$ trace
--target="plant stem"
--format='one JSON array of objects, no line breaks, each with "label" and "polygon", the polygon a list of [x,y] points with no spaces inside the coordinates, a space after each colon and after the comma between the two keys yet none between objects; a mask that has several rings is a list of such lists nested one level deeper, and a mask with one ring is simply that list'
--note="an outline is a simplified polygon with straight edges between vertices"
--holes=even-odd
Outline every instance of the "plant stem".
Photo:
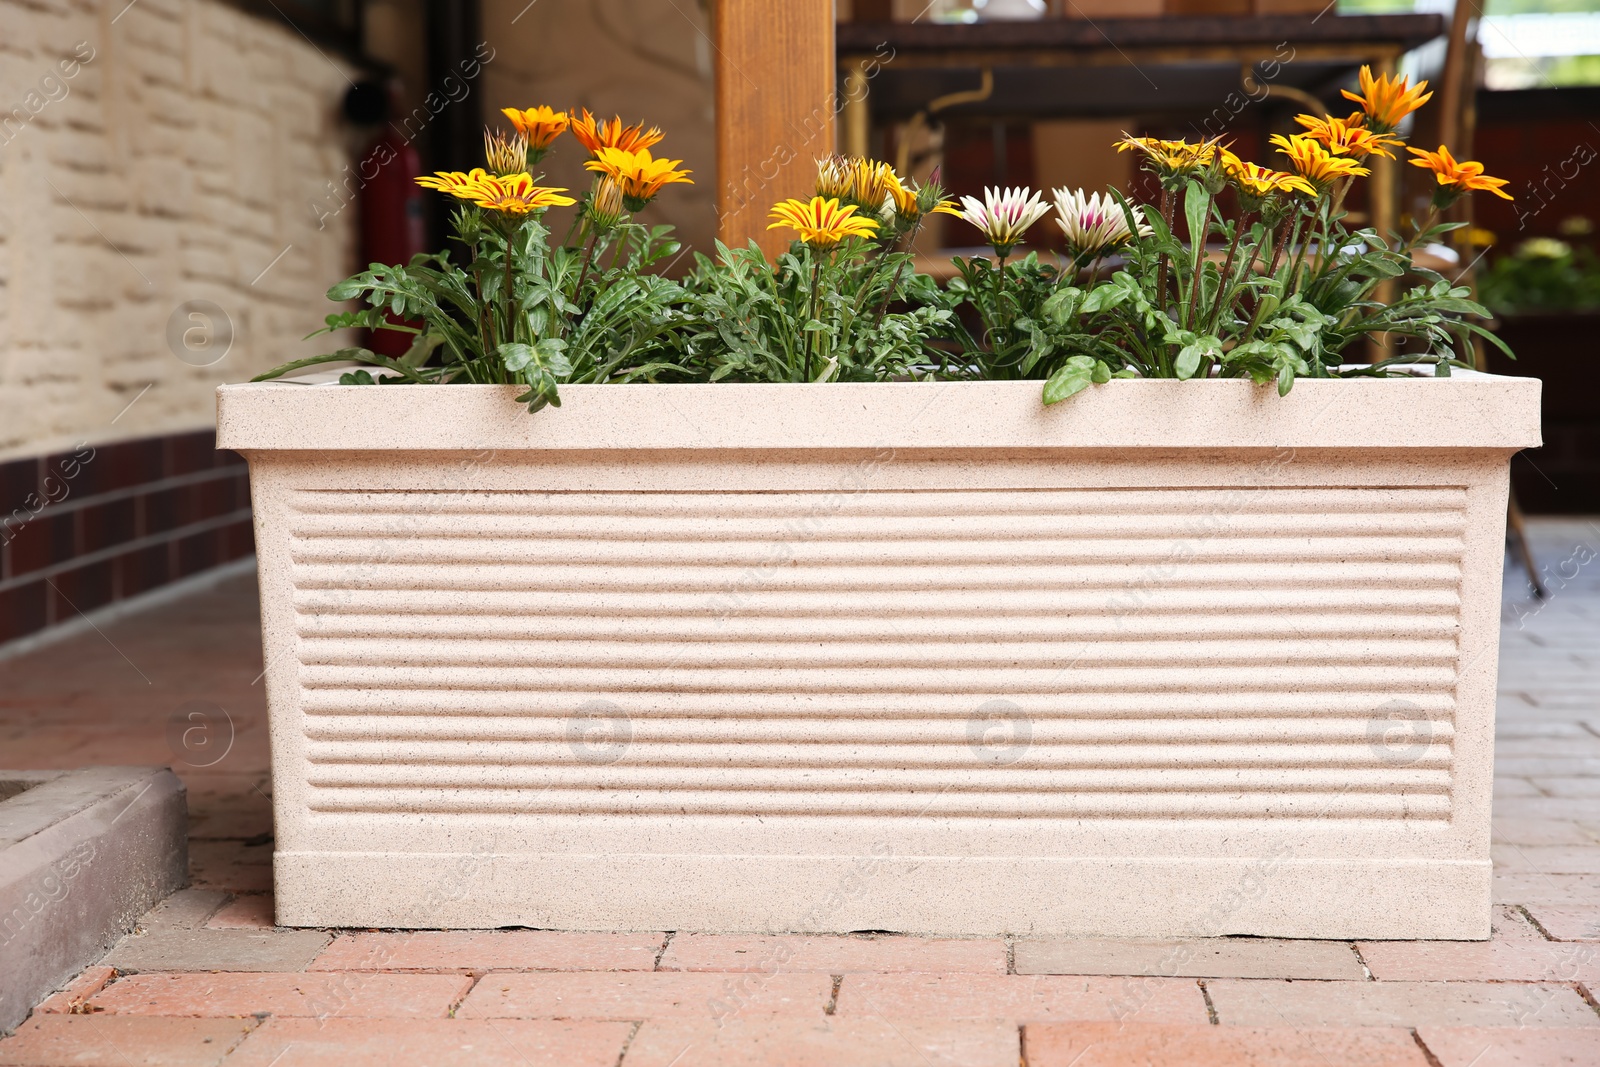
[{"label": "plant stem", "polygon": [[1439,218],[1441,213],[1437,205],[1430,205],[1429,214],[1422,225],[1417,228],[1416,232],[1407,242],[1403,249],[1409,254],[1415,248],[1417,243],[1425,233],[1435,225]]},{"label": "plant stem", "polygon": [[[1301,219],[1297,217],[1295,227],[1294,242],[1298,244],[1293,254],[1292,265],[1288,280],[1288,295],[1296,295],[1299,291],[1299,281],[1300,269],[1305,260],[1310,241],[1311,234],[1308,230],[1303,239],[1300,231]],[[1315,220],[1311,228],[1315,230]]]},{"label": "plant stem", "polygon": [[[1274,244],[1273,256],[1267,274],[1268,279],[1274,278],[1280,265],[1283,254],[1286,248],[1293,243],[1294,236],[1298,231],[1299,216],[1297,212],[1293,219],[1285,219],[1281,225]],[[1294,227],[1294,233],[1291,233],[1291,223]]]},{"label": "plant stem", "polygon": [[1091,290],[1096,286],[1098,279],[1098,273],[1101,265],[1105,257],[1097,253],[1090,263],[1089,268],[1086,288],[1086,292]]},{"label": "plant stem", "polygon": [[597,231],[592,232],[586,249],[585,258],[573,295],[573,304],[578,304],[581,298],[583,286],[593,260],[596,243],[599,235]]},{"label": "plant stem", "polygon": [[[999,338],[1001,344],[1009,344],[1010,334],[1009,328],[1004,331],[1004,337],[1000,336],[1000,329],[1002,325],[1009,327],[1009,318],[1005,314],[1003,308],[1005,289],[1005,267],[1009,252],[1003,253],[996,249],[998,260],[996,275],[995,304],[996,326],[990,345],[991,354],[996,354],[1000,346],[994,338]],[[994,365],[999,366],[998,360]]]},{"label": "plant stem", "polygon": [[1250,211],[1242,214],[1237,221],[1235,230],[1220,277],[1219,285],[1223,287],[1219,292],[1216,306],[1213,313],[1209,318],[1209,328],[1213,332],[1220,327],[1225,307],[1231,305],[1236,286],[1231,276],[1237,252],[1244,232],[1253,215]]},{"label": "plant stem", "polygon": [[907,262],[906,258],[902,259],[899,264],[892,280],[881,301],[874,318],[873,326],[874,330],[880,325],[887,308],[900,281]]},{"label": "plant stem", "polygon": [[[1293,228],[1291,233],[1291,220],[1285,218],[1276,236],[1272,258],[1267,275],[1268,279],[1275,279],[1284,251],[1293,243],[1299,232],[1300,216],[1298,211],[1293,219]],[[1241,342],[1249,341],[1259,325],[1266,302],[1258,297],[1250,322],[1240,337]]]},{"label": "plant stem", "polygon": [[[818,308],[819,281],[821,261],[814,249],[812,253],[813,259],[811,282],[810,302],[807,325],[817,320]],[[805,382],[811,382],[812,364],[812,351],[813,339],[821,332],[805,329]]]},{"label": "plant stem", "polygon": [[502,344],[516,342],[515,329],[512,317],[513,289],[513,247],[516,235],[520,228],[520,223],[508,229],[505,234],[505,248],[503,288],[503,304],[504,332],[501,337]]}]

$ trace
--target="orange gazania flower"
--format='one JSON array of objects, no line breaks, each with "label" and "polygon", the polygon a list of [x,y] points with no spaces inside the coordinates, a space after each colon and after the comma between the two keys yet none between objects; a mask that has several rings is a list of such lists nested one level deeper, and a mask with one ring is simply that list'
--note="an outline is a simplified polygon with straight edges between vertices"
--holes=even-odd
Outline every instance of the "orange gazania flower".
[{"label": "orange gazania flower", "polygon": [[1326,116],[1320,118],[1307,114],[1298,115],[1295,120],[1307,129],[1304,135],[1320,142],[1332,153],[1362,159],[1372,154],[1392,159],[1393,155],[1388,149],[1403,144],[1399,139],[1385,133],[1378,133],[1365,127],[1363,114],[1358,112],[1347,119]]},{"label": "orange gazania flower", "polygon": [[517,133],[525,137],[530,151],[541,155],[558,136],[569,128],[571,120],[567,112],[558,112],[548,106],[543,106],[522,110],[507,107],[501,111],[511,122]]},{"label": "orange gazania flower", "polygon": [[683,160],[653,159],[648,147],[633,151],[612,147],[600,147],[596,153],[596,158],[586,163],[584,168],[609,176],[620,186],[625,204],[632,211],[641,210],[667,184],[680,183],[693,184],[689,171],[676,169]]},{"label": "orange gazania flower", "polygon": [[597,122],[594,117],[586,108],[581,110],[581,114],[571,120],[572,133],[592,155],[597,155],[602,148],[619,148],[625,151],[634,152],[648,148],[660,142],[665,135],[656,126],[646,130],[642,123],[631,126],[624,126],[620,117]]},{"label": "orange gazania flower", "polygon": [[1415,111],[1430,99],[1432,94],[1423,92],[1429,83],[1424,80],[1412,88],[1407,77],[1387,75],[1374,78],[1369,66],[1363,65],[1359,72],[1360,94],[1341,89],[1342,96],[1360,105],[1368,120],[1367,125],[1377,133],[1384,134],[1392,132],[1406,116]]},{"label": "orange gazania flower", "polygon": [[873,237],[879,227],[877,221],[856,215],[856,208],[852,205],[841,206],[838,200],[817,196],[808,201],[792,198],[774,205],[769,217],[775,220],[767,229],[789,227],[798,231],[802,242],[819,251],[831,249],[844,239],[850,237]]},{"label": "orange gazania flower", "polygon": [[1409,161],[1415,166],[1433,171],[1439,187],[1435,194],[1435,203],[1442,207],[1454,202],[1464,191],[1487,191],[1507,200],[1513,200],[1512,196],[1502,190],[1509,181],[1485,175],[1483,163],[1472,161],[1456,161],[1446,146],[1441,145],[1436,153],[1412,148],[1407,150],[1419,158]]},{"label": "orange gazania flower", "polygon": [[1299,176],[1315,186],[1319,194],[1336,178],[1366,176],[1371,172],[1352,157],[1333,154],[1319,142],[1307,135],[1273,135],[1269,141],[1289,158]]}]

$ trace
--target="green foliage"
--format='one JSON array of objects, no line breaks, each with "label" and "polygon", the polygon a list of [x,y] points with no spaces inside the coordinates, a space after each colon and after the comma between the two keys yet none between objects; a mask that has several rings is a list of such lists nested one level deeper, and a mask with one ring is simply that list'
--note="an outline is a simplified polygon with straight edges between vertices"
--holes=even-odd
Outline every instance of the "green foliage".
[{"label": "green foliage", "polygon": [[[932,281],[911,269],[909,253],[889,252],[852,238],[836,252],[818,252],[798,241],[772,265],[757,246],[732,249],[718,243],[716,261],[697,254],[695,272],[684,282],[686,325],[682,342],[686,360],[709,381],[776,382],[875,381],[913,373],[930,358],[930,345],[946,331],[952,313],[936,305],[940,294]],[[889,310],[891,303],[908,300],[916,304],[909,311]]]},{"label": "green foliage", "polygon": [[1566,242],[1550,238],[1524,241],[1511,256],[1500,256],[1480,275],[1480,291],[1483,303],[1499,314],[1579,311],[1600,308],[1600,261],[1589,247],[1574,247]]},{"label": "green foliage", "polygon": [[[353,328],[402,332],[411,338],[405,354],[391,358],[357,346],[282,365],[257,380],[328,362],[357,362],[364,368],[341,374],[341,384],[515,384],[530,412],[559,403],[564,384],[649,381],[856,382],[915,379],[1039,380],[1048,405],[1115,378],[1247,378],[1287,394],[1299,378],[1401,373],[1405,363],[1428,363],[1448,375],[1457,347],[1474,336],[1501,343],[1472,319],[1488,315],[1466,290],[1412,263],[1411,251],[1456,227],[1423,225],[1407,239],[1344,227],[1343,184],[1310,198],[1250,200],[1244,217],[1226,218],[1214,195],[1221,179],[1167,182],[1160,207],[1147,210],[1142,231],[1128,202],[1117,197],[1134,237],[1079,269],[1062,270],[1033,255],[955,260],[957,275],[944,289],[916,271],[897,230],[887,241],[852,238],[820,249],[798,241],[771,262],[755,244],[701,257],[681,284],[658,273],[682,251],[668,229],[612,219],[596,227],[583,206],[566,242],[555,243],[541,213],[514,216],[462,206],[453,221],[463,263],[447,252],[417,256],[406,266],[376,264],[329,289],[329,299],[362,305],[328,315],[318,334]],[[1490,292],[1530,294],[1583,287],[1600,304],[1600,283],[1591,258],[1583,275],[1569,249],[1567,262],[1542,261],[1491,270]],[[1372,366],[1345,366],[1344,359],[1374,331],[1415,343],[1406,355]]]},{"label": "green foliage", "polygon": [[392,373],[375,377],[365,370],[341,375],[341,384],[370,384],[374,382],[516,384],[528,387],[518,399],[533,411],[559,402],[558,386],[565,383],[645,380],[686,375],[676,363],[676,332],[683,320],[684,292],[676,282],[646,272],[680,250],[669,229],[626,223],[597,234],[587,249],[550,245],[549,232],[538,218],[506,220],[463,206],[453,219],[456,237],[469,253],[466,267],[454,263],[448,252],[418,255],[404,267],[376,264],[329,289],[331,301],[361,300],[369,307],[326,316],[324,329],[310,336],[354,327],[401,332],[414,337],[406,354],[395,360],[362,348],[348,348],[282,365],[254,379],[265,380],[320,363],[355,361]]},{"label": "green foliage", "polygon": [[[980,331],[956,330],[963,352],[957,363],[978,378],[1044,378],[1046,404],[1059,402],[1112,377],[1177,378],[1246,377],[1286,394],[1298,378],[1401,373],[1402,363],[1431,363],[1442,376],[1456,359],[1455,348],[1473,333],[1500,342],[1468,318],[1488,315],[1467,291],[1412,263],[1411,250],[1452,230],[1454,225],[1423,226],[1406,241],[1385,239],[1369,228],[1352,233],[1343,224],[1341,186],[1316,199],[1261,204],[1241,218],[1225,218],[1211,192],[1192,179],[1180,191],[1164,193],[1159,212],[1148,212],[1149,236],[1136,236],[1120,249],[1121,265],[1102,281],[1093,267],[1083,276],[1061,276],[1032,257],[1003,267],[984,260],[956,261],[961,275],[949,286],[946,306],[982,323]],[[1421,343],[1423,354],[1404,356],[1375,365],[1344,366],[1345,360],[1375,331]],[[1396,299],[1378,299],[1381,284],[1406,277],[1421,279]],[[1179,240],[1166,220],[1180,215],[1189,240]]]}]

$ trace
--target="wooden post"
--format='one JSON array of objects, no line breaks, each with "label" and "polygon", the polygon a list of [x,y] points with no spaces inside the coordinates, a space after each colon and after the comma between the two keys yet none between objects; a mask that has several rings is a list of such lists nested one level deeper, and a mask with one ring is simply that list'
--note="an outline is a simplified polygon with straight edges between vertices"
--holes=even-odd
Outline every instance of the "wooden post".
[{"label": "wooden post", "polygon": [[788,246],[789,237],[765,229],[771,204],[789,197],[810,197],[815,177],[815,158],[834,152],[833,124],[836,106],[834,0],[717,0],[714,8],[719,238],[730,246],[744,245],[753,237],[772,255]]}]

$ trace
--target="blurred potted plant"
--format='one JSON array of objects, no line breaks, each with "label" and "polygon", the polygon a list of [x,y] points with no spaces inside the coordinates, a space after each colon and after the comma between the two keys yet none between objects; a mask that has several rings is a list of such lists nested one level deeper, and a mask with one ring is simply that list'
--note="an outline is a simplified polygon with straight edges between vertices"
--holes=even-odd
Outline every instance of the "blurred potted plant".
[{"label": "blurred potted plant", "polygon": [[[1408,262],[1417,241],[1343,228],[1343,196],[1424,89],[1365,75],[1356,116],[1314,118],[1281,145],[1294,169],[1269,171],[1211,144],[1127,139],[1163,179],[1159,205],[1060,189],[1054,200],[1071,258],[1053,266],[1017,246],[1052,207],[1025,189],[951,203],[870,160],[822,160],[816,197],[779,203],[772,221],[799,237],[773,264],[757,249],[720,249],[677,282],[652,272],[675,248],[666,232],[632,219],[664,185],[690,180],[678,161],[651,156],[660,131],[541,110],[508,113],[517,133],[490,138],[487,168],[429,180],[458,201],[464,265],[443,254],[366,270],[330,293],[370,307],[329,317],[328,328],[423,322],[403,359],[343,349],[345,388],[256,383],[219,391],[219,443],[251,461],[272,725],[278,920],[286,925],[1059,933],[1483,938],[1489,935],[1489,810],[1499,585],[1508,455],[1538,441],[1536,382],[1450,374],[1452,335],[1479,330],[1468,296]],[[909,269],[908,236],[934,210],[959,214],[983,230],[996,258],[966,261],[946,291]],[[533,175],[540,155],[569,124],[597,176],[558,243],[545,213],[570,199]],[[1339,353],[1372,329],[1436,343],[1411,365],[1343,366]],[[1496,182],[1443,151],[1417,154],[1449,198]],[[1420,280],[1393,305],[1373,301],[1376,283],[1408,273]],[[1224,219],[1214,194],[1232,182],[1245,214]]]},{"label": "blurred potted plant", "polygon": [[[1600,262],[1591,243],[1593,224],[1582,216],[1563,219],[1559,227],[1561,237],[1539,237],[1520,242],[1512,253],[1494,259],[1480,277],[1479,289],[1484,302],[1495,314],[1497,335],[1521,356],[1514,372],[1542,380],[1542,422],[1547,446],[1513,461],[1512,480],[1519,501],[1530,511],[1588,515],[1600,510],[1600,392],[1593,383],[1590,343],[1600,325]],[[1513,373],[1512,366],[1502,351],[1488,351],[1488,369],[1497,373]]]}]

